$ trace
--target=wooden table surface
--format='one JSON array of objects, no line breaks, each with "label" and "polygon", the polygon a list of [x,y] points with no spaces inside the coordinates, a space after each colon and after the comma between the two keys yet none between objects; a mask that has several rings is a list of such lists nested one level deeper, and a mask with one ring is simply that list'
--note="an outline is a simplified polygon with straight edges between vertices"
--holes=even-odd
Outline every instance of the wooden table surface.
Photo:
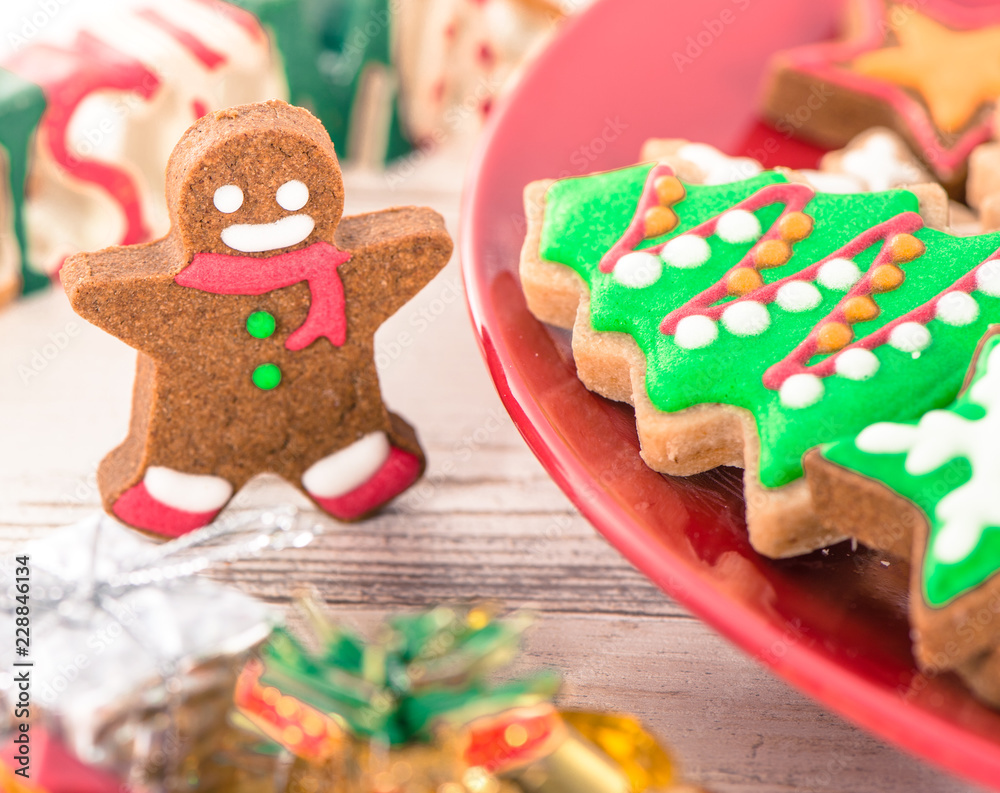
[{"label": "wooden table surface", "polygon": [[[971,791],[975,789],[885,745],[813,703],[733,647],[642,577],[582,518],[533,457],[501,405],[478,352],[467,315],[457,261],[452,261],[436,280],[380,330],[376,340],[385,401],[418,427],[430,461],[426,478],[381,515],[361,525],[334,526],[308,547],[234,564],[214,574],[268,601],[285,604],[294,585],[313,584],[342,619],[363,629],[391,611],[427,606],[452,599],[490,598],[538,612],[539,623],[529,636],[523,666],[546,665],[562,671],[567,684],[561,701],[567,706],[635,712],[677,751],[689,776],[717,793],[788,791],[915,793]],[[100,459],[126,432],[135,354],[129,348],[75,316],[61,293],[53,290],[0,311],[0,552],[14,552],[26,541],[100,509],[93,473]],[[391,182],[379,174],[346,174],[348,213],[413,202],[436,207],[456,230],[462,167],[455,160],[416,162],[404,178]],[[240,505],[301,500],[281,482],[262,481],[239,494]],[[397,343],[401,333],[413,340],[405,350]]]}]

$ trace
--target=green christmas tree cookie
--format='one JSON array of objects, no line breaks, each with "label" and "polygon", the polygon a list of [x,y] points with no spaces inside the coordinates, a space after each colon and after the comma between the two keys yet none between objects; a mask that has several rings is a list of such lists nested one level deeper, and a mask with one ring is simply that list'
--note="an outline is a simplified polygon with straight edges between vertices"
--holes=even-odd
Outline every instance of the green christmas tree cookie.
[{"label": "green christmas tree cookie", "polygon": [[574,329],[574,351],[582,381],[601,395],[634,403],[644,459],[657,471],[686,476],[721,464],[744,465],[750,537],[757,550],[774,557],[795,555],[842,539],[844,531],[819,522],[803,475],[802,456],[816,445],[855,434],[873,422],[914,420],[953,401],[962,384],[965,366],[990,323],[1000,321],[1000,270],[990,263],[1000,245],[1000,234],[958,237],[929,226],[919,210],[927,189],[858,194],[824,194],[774,171],[724,185],[703,186],[681,183],[667,166],[647,164],[610,172],[530,185],[526,195],[529,224],[520,273],[529,306],[540,319]]}]

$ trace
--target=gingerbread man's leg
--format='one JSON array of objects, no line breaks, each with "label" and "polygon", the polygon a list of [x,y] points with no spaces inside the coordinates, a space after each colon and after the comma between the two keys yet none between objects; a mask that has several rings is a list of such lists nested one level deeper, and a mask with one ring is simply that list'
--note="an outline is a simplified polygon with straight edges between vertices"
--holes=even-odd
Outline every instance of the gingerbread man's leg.
[{"label": "gingerbread man's leg", "polygon": [[360,519],[379,508],[411,486],[423,472],[425,461],[412,428],[397,416],[391,414],[392,428],[391,434],[380,430],[368,434],[348,446],[321,459],[309,467],[302,476],[302,487],[322,509],[340,520],[349,521]]},{"label": "gingerbread man's leg", "polygon": [[145,472],[141,481],[124,492],[114,502],[110,509],[120,520],[134,527],[168,537],[177,537],[210,523],[231,498],[234,488],[227,480],[216,476],[189,474],[161,466],[150,466]]},{"label": "gingerbread man's leg", "polygon": [[[197,439],[180,435],[174,448],[149,450],[150,435],[165,435],[163,427],[167,421],[183,427],[184,422],[175,420],[183,414],[184,398],[177,404],[166,402],[167,398],[155,399],[156,366],[147,355],[139,354],[129,434],[124,442],[103,459],[98,469],[98,482],[106,509],[125,523],[139,529],[165,537],[176,537],[209,524],[231,498],[237,485],[242,483],[232,470],[218,469],[211,474],[198,474],[182,471]],[[198,450],[202,457],[210,456],[212,449],[203,447]]]}]

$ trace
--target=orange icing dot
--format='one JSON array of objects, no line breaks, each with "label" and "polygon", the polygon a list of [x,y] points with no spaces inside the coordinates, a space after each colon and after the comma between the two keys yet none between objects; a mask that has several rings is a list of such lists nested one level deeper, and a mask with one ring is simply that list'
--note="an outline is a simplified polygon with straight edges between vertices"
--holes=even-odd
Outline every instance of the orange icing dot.
[{"label": "orange icing dot", "polygon": [[664,206],[669,206],[678,202],[685,197],[686,191],[683,185],[676,176],[662,176],[654,181],[654,186],[659,202]]},{"label": "orange icing dot", "polygon": [[857,296],[848,299],[844,304],[843,308],[845,319],[852,324],[868,321],[878,316],[880,310],[876,303],[868,296]]},{"label": "orange icing dot", "polygon": [[821,354],[831,353],[841,349],[849,343],[853,337],[853,332],[850,327],[840,322],[828,322],[821,327],[818,333],[816,351]]},{"label": "orange icing dot", "polygon": [[649,209],[644,216],[644,231],[646,239],[660,236],[672,230],[677,224],[678,220],[676,215],[671,209],[661,206],[657,206]]},{"label": "orange icing dot", "polygon": [[739,296],[747,294],[753,291],[763,285],[763,280],[758,271],[751,267],[740,267],[731,273],[727,279],[727,286],[729,294]]},{"label": "orange icing dot", "polygon": [[325,722],[315,713],[311,712],[307,712],[302,719],[302,728],[305,734],[314,738],[322,735],[325,731]]},{"label": "orange icing dot", "polygon": [[802,212],[796,211],[788,213],[782,217],[779,223],[779,231],[783,239],[792,243],[800,241],[805,238],[811,233],[813,226],[813,221],[811,217]]},{"label": "orange icing dot", "polygon": [[301,730],[295,726],[287,726],[282,732],[282,743],[287,746],[295,746],[302,742],[304,736]]},{"label": "orange icing dot", "polygon": [[891,291],[897,288],[903,281],[905,276],[902,270],[894,265],[888,264],[884,264],[876,267],[871,274],[871,285],[872,291],[878,293]]},{"label": "orange icing dot", "polygon": [[276,713],[283,718],[290,718],[299,710],[299,703],[292,697],[283,696],[276,705]]},{"label": "orange icing dot", "polygon": [[791,248],[786,241],[779,239],[772,239],[761,242],[755,249],[753,253],[754,261],[758,268],[765,269],[780,266],[787,262],[791,255]]},{"label": "orange icing dot", "polygon": [[899,263],[911,261],[924,253],[925,247],[923,243],[911,234],[903,233],[894,236],[889,242],[889,252],[893,262]]}]

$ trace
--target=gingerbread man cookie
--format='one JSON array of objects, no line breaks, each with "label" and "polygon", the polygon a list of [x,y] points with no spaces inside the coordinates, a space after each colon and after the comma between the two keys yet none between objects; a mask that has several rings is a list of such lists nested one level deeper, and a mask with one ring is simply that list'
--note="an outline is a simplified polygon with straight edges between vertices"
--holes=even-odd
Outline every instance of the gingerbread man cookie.
[{"label": "gingerbread man cookie", "polygon": [[160,241],[72,256],[61,274],[73,308],[81,315],[139,351],[130,429],[127,439],[102,461],[97,477],[106,509],[129,525],[162,535],[177,536],[210,522],[243,484],[258,473],[274,472],[302,489],[320,508],[343,521],[362,518],[410,486],[421,474],[425,460],[412,429],[383,406],[374,362],[373,335],[378,326],[421,289],[447,263],[453,246],[439,214],[424,208],[397,208],[341,219],[345,191],[334,147],[321,123],[306,111],[275,100],[207,115],[190,128],[173,151],[167,169],[167,196],[172,230]]}]

